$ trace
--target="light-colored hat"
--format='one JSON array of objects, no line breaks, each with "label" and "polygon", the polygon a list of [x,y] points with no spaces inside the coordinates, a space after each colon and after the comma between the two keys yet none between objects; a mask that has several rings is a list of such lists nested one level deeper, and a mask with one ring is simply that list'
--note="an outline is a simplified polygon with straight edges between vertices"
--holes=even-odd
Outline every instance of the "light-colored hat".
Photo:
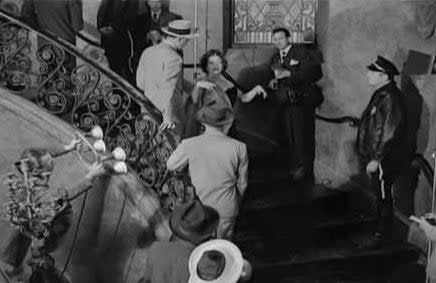
[{"label": "light-colored hat", "polygon": [[162,27],[162,32],[168,35],[176,37],[188,38],[192,38],[196,36],[198,36],[198,34],[194,34],[191,30],[191,22],[186,20],[174,20],[170,22],[169,21],[168,27]]},{"label": "light-colored hat", "polygon": [[[189,260],[189,267],[190,277],[188,283],[236,283],[239,279],[243,271],[244,261],[241,252],[237,246],[228,240],[219,239],[213,240],[204,243],[195,248],[191,254]],[[202,273],[216,275],[211,279],[202,279]]]}]

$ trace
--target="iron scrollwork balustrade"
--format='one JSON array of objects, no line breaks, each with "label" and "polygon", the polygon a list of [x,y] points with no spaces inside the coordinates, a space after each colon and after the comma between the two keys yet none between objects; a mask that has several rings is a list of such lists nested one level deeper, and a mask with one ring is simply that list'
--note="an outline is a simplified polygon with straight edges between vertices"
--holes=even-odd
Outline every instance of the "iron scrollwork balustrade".
[{"label": "iron scrollwork balustrade", "polygon": [[88,131],[95,125],[100,125],[105,133],[104,140],[110,151],[120,145],[127,154],[127,162],[140,176],[146,188],[154,189],[160,197],[162,206],[170,211],[193,196],[194,191],[186,172],[174,173],[166,172],[166,161],[174,148],[177,138],[174,134],[160,132],[158,122],[159,116],[153,106],[141,94],[112,72],[106,70],[90,59],[85,57],[71,45],[60,39],[45,33],[36,31],[7,14],[0,12],[0,85],[8,90],[31,100],[51,113],[65,120],[81,130]]}]

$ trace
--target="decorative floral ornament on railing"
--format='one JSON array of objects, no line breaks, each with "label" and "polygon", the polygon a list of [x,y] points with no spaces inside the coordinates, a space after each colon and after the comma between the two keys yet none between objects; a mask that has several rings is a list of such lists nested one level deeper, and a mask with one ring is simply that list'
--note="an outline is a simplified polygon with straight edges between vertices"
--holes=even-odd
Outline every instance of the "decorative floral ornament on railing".
[{"label": "decorative floral ornament on railing", "polygon": [[[0,12],[0,86],[31,100],[51,113],[65,120],[83,131],[89,131],[96,125],[100,126],[101,134],[95,141],[98,150],[110,151],[120,146],[125,151],[127,164],[139,175],[146,189],[152,189],[159,195],[162,206],[170,211],[193,196],[193,189],[187,172],[178,173],[166,172],[166,161],[176,145],[177,138],[173,133],[160,131],[159,126],[161,118],[157,110],[141,93],[115,74],[101,67],[91,59],[85,57],[73,46],[60,39],[35,31],[11,16]],[[104,148],[98,139],[104,141]]]},{"label": "decorative floral ornament on railing", "polygon": [[[82,156],[82,152],[90,152],[92,156],[86,160],[91,160],[92,164],[88,165],[89,171],[86,177],[92,179],[102,174],[108,170],[114,174],[125,174],[128,170],[125,161],[126,154],[123,149],[118,147],[110,154],[105,153],[105,144],[101,139],[97,139],[93,145],[78,132],[77,137],[70,144],[64,147],[64,151],[58,154],[51,154],[42,149],[33,149],[25,151],[22,159],[15,163],[17,171],[9,174],[5,182],[9,188],[9,200],[6,204],[7,212],[7,218],[11,224],[31,241],[31,258],[29,264],[32,268],[32,274],[42,271],[47,272],[52,271],[60,276],[64,277],[55,267],[54,259],[50,255],[54,250],[59,239],[69,228],[64,226],[61,234],[56,221],[62,217],[68,218],[71,213],[71,207],[70,202],[78,196],[90,189],[91,185],[84,187],[80,186],[74,189],[54,189],[49,187],[49,181],[54,165],[54,158],[72,151],[77,151],[82,161],[88,164]],[[95,128],[88,136],[100,138],[100,130]]]}]

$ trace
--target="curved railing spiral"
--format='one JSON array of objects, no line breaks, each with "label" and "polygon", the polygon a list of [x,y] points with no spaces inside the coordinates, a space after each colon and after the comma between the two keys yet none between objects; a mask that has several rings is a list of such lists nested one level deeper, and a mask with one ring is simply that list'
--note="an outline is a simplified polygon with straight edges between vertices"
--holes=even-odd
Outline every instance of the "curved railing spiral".
[{"label": "curved railing spiral", "polygon": [[100,125],[104,132],[104,140],[109,149],[121,146],[127,154],[127,163],[137,172],[145,186],[156,191],[164,208],[171,210],[192,195],[189,177],[184,173],[172,173],[166,171],[166,161],[177,143],[179,137],[173,132],[163,132],[159,130],[159,124],[162,118],[158,110],[135,88],[115,73],[102,67],[96,60],[86,57],[76,47],[62,39],[42,31],[36,31],[12,15],[0,11],[0,86],[15,94],[29,99],[50,113],[64,119],[80,130],[88,131],[95,125]]}]

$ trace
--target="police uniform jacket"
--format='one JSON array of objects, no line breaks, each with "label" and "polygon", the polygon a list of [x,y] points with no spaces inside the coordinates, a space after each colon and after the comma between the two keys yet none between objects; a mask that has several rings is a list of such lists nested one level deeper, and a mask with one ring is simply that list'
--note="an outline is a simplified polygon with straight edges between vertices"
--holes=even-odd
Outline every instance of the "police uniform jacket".
[{"label": "police uniform jacket", "polygon": [[362,114],[359,126],[357,140],[357,147],[359,153],[365,162],[369,162],[371,160],[375,160],[381,162],[389,167],[400,167],[405,155],[404,150],[406,143],[405,131],[406,121],[403,97],[395,82],[391,81],[375,91],[368,105]]}]

